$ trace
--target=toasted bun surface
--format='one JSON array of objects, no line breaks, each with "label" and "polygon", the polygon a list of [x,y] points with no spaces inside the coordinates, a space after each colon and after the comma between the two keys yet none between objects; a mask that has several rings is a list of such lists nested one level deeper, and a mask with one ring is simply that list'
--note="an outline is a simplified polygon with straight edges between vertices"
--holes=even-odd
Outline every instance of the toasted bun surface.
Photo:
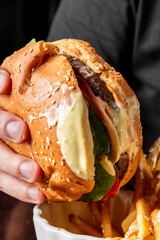
[{"label": "toasted bun surface", "polygon": [[46,109],[55,106],[55,111],[62,98],[62,93],[61,88],[58,88],[56,82],[61,81],[77,89],[78,85],[75,73],[71,65],[66,56],[68,54],[79,59],[92,69],[95,73],[100,73],[100,77],[106,84],[121,108],[125,109],[127,116],[130,115],[128,119],[133,122],[133,127],[136,137],[136,152],[132,159],[129,160],[128,168],[121,181],[120,186],[122,186],[131,179],[136,170],[138,163],[140,150],[142,145],[142,139],[141,126],[139,116],[139,111],[137,108],[134,114],[130,114],[129,108],[132,107],[128,100],[132,97],[136,99],[135,95],[121,75],[108,65],[101,57],[97,55],[94,49],[88,43],[78,40],[66,39],[51,43],[46,43],[42,41],[25,47],[16,52],[5,60],[1,66],[11,74],[12,84],[12,90],[10,95],[6,95],[0,96],[0,107],[17,115],[25,120],[29,127],[30,133],[30,137],[29,141],[21,144],[6,142],[15,152],[31,158],[38,162],[44,173],[43,179],[36,184],[46,196],[48,200],[53,202],[68,201],[72,201],[77,199],[84,193],[90,192],[94,185],[94,181],[82,179],[74,174],[63,158],[57,137],[56,126],[49,127],[46,118],[41,118],[37,117]]}]

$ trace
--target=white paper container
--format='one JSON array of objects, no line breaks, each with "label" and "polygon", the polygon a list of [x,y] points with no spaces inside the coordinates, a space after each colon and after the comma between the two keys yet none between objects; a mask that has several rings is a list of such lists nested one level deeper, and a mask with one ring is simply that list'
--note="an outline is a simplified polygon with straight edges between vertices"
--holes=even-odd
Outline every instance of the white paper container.
[{"label": "white paper container", "polygon": [[[82,218],[86,221],[94,226],[98,227],[99,226],[96,220],[90,211],[88,204],[84,202],[80,202],[60,203],[52,204],[45,202],[41,204],[34,207],[34,213],[33,217],[37,239],[38,240],[97,240],[103,238],[98,238],[90,236],[85,235],[72,224],[69,221],[69,215],[72,214],[76,215]],[[129,191],[122,191],[119,195],[111,200],[111,216],[113,225],[117,228],[117,230],[121,231],[120,224],[125,217],[127,213],[133,196],[133,192]]]}]

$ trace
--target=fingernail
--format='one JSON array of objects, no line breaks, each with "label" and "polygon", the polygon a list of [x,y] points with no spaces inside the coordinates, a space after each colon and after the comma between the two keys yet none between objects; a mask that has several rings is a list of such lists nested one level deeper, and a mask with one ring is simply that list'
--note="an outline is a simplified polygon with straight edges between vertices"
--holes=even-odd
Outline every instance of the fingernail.
[{"label": "fingernail", "polygon": [[6,129],[6,133],[7,131],[8,136],[14,140],[18,140],[18,138],[20,134],[22,129],[22,125],[20,121],[16,120],[14,121],[12,121],[7,124]]},{"label": "fingernail", "polygon": [[30,199],[34,200],[38,200],[39,198],[40,190],[35,186],[34,186],[28,189],[28,195]]},{"label": "fingernail", "polygon": [[32,177],[33,179],[34,173],[34,163],[31,161],[26,161],[28,162],[23,162],[20,167],[20,171],[23,177],[24,177],[31,180]]}]

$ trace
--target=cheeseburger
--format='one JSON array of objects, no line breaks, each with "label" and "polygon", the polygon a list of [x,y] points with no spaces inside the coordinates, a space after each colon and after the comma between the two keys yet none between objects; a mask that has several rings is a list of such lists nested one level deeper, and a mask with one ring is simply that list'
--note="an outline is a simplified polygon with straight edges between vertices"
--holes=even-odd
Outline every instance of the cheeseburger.
[{"label": "cheeseburger", "polygon": [[12,81],[12,90],[10,94],[6,96],[0,96],[0,107],[17,115],[23,119],[28,124],[30,132],[30,140],[21,144],[6,142],[15,152],[31,158],[37,162],[44,172],[43,177],[40,182],[35,183],[46,196],[49,201],[54,202],[72,201],[80,199],[97,201],[111,197],[118,193],[119,188],[125,185],[133,176],[137,168],[142,141],[142,135],[139,108],[139,104],[137,98],[120,73],[119,73],[101,58],[89,44],[83,41],[72,39],[65,39],[50,43],[41,41],[30,44],[19,50],[9,57],[5,59],[1,67],[5,69],[10,73]]}]

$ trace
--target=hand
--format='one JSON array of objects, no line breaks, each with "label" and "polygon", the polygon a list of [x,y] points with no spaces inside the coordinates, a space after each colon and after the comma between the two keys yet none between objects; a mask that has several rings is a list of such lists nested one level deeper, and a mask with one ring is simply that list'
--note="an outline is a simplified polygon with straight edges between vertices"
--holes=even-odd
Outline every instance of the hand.
[{"label": "hand", "polygon": [[[45,200],[45,196],[43,194],[33,183],[41,179],[42,175],[42,171],[38,164],[33,160],[21,155],[17,154],[10,149],[7,145],[0,140],[0,190],[18,199],[26,202],[35,203],[39,203]],[[29,131],[27,126],[25,122],[19,117],[1,109],[0,110],[0,138],[13,142],[17,143],[21,143],[28,139]],[[11,81],[9,73],[4,70],[0,67],[0,94],[7,94],[11,89]]]}]

